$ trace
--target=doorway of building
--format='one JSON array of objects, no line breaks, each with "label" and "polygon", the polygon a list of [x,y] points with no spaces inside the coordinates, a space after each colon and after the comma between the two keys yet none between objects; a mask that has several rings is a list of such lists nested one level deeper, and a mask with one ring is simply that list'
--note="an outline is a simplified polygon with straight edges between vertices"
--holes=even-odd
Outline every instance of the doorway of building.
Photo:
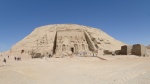
[{"label": "doorway of building", "polygon": [[74,53],[74,48],[71,48],[72,53]]}]

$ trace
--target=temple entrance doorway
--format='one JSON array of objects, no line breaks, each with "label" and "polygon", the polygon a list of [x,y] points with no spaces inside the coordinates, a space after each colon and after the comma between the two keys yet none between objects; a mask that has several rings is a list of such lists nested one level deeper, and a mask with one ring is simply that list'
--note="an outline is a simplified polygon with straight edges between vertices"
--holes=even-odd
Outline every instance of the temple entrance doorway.
[{"label": "temple entrance doorway", "polygon": [[71,50],[73,54],[74,52],[74,48],[72,46]]}]

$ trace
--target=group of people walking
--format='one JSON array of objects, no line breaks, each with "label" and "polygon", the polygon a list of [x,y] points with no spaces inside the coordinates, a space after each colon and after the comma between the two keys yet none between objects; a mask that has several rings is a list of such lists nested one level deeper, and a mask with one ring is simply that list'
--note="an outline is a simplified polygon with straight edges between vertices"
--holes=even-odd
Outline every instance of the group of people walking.
[{"label": "group of people walking", "polygon": [[[3,58],[2,54],[1,57],[4,59],[2,60],[0,60],[1,61],[2,61],[2,66],[5,66],[8,59],[11,57],[8,55],[8,56]],[[22,57],[14,57],[14,60],[17,61],[19,60],[20,62],[21,58]],[[9,58],[7,59],[5,58]]]},{"label": "group of people walking", "polygon": [[21,61],[21,57],[14,57],[14,60],[17,61]]}]

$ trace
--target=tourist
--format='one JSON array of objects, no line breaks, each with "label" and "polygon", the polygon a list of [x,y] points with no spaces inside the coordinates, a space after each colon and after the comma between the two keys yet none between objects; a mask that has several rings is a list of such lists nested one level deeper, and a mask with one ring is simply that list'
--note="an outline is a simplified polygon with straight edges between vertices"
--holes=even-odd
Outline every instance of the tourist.
[{"label": "tourist", "polygon": [[16,57],[14,58],[15,60],[16,62]]},{"label": "tourist", "polygon": [[3,66],[5,66],[6,62],[6,61],[5,57],[3,61]]},{"label": "tourist", "polygon": [[8,54],[8,58],[9,60],[9,56]]},{"label": "tourist", "polygon": [[52,57],[51,53],[50,55],[49,53],[49,58]]},{"label": "tourist", "polygon": [[17,57],[17,60],[20,61],[21,61],[21,57]]}]

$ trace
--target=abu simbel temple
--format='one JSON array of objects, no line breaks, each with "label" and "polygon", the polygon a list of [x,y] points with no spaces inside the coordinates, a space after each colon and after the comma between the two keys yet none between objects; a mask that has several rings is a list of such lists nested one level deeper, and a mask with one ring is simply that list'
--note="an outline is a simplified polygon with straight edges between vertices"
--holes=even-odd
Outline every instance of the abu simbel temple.
[{"label": "abu simbel temple", "polygon": [[119,47],[125,44],[121,42],[116,40],[101,30],[96,28],[74,24],[55,24],[53,25],[48,25],[39,27],[35,29],[32,33],[27,36],[22,40],[16,44],[10,49],[10,53],[17,54],[21,54],[30,55],[33,57],[37,57],[46,56],[53,57],[72,56],[92,56],[96,55],[103,54],[103,50],[116,50],[121,48]]}]

